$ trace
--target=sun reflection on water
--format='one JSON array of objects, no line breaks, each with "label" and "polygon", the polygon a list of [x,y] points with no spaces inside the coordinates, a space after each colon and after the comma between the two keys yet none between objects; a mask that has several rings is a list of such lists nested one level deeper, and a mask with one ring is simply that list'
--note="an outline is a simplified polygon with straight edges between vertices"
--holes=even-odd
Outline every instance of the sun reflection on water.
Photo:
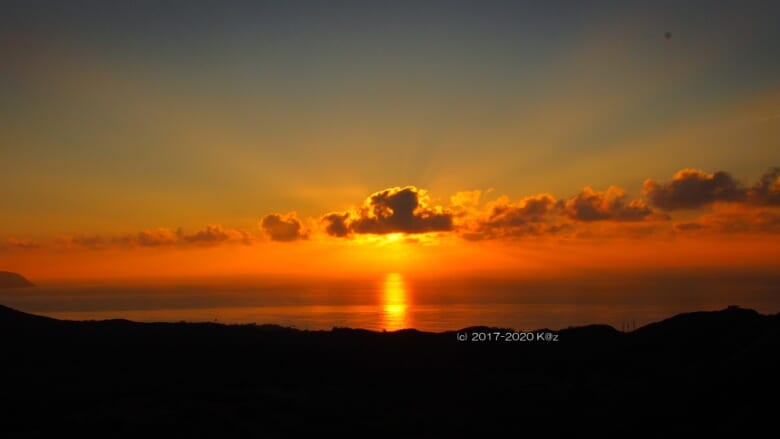
[{"label": "sun reflection on water", "polygon": [[382,316],[382,320],[383,328],[391,331],[401,329],[408,327],[407,318],[407,294],[403,278],[400,273],[388,273],[385,277],[383,289],[382,302],[383,311]]}]

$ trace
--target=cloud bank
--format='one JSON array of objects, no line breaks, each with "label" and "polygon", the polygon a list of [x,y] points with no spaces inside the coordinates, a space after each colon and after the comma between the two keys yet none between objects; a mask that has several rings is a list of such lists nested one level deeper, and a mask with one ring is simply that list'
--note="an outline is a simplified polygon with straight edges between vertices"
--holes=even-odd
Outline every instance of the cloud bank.
[{"label": "cloud bank", "polygon": [[[493,240],[513,240],[536,237],[553,236],[560,239],[575,238],[642,237],[658,233],[691,235],[711,233],[780,233],[780,167],[768,169],[752,186],[743,185],[725,171],[708,172],[692,168],[681,169],[668,181],[645,180],[642,189],[643,198],[630,198],[624,189],[613,185],[602,191],[586,186],[571,197],[559,199],[548,193],[532,195],[513,201],[505,195],[486,201],[482,200],[493,191],[472,190],[455,193],[446,205],[434,203],[425,190],[412,186],[388,188],[371,194],[357,207],[325,214],[316,219],[299,219],[295,212],[266,214],[257,224],[265,239],[278,242],[293,242],[307,240],[317,233],[331,238],[350,239],[363,235],[407,234],[405,242],[423,242],[431,238],[422,234],[457,236],[470,241]],[[61,237],[54,242],[55,247],[77,249],[193,247],[208,247],[229,244],[252,245],[259,237],[245,230],[226,228],[216,223],[190,233],[180,229],[156,228],[118,236],[76,235]],[[10,238],[0,241],[0,250],[35,249],[50,245],[27,239]],[[677,211],[695,209],[697,213]],[[671,214],[682,216],[677,221]]]}]

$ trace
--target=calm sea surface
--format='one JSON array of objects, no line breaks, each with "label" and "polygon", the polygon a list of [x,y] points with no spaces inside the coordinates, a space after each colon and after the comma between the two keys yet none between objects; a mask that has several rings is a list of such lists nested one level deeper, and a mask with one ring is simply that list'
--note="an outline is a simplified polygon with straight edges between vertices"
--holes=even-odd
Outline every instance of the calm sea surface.
[{"label": "calm sea surface", "polygon": [[477,324],[527,330],[546,328],[556,329],[595,323],[607,323],[619,329],[639,326],[683,312],[721,309],[729,305],[737,305],[768,313],[780,313],[780,273],[752,273],[722,274],[711,273],[628,276],[606,275],[570,277],[566,279],[504,280],[478,279],[413,279],[398,273],[388,273],[373,279],[351,280],[275,279],[163,282],[132,286],[111,284],[43,284],[33,288],[0,290],[0,304],[32,313],[73,320],[96,320],[120,318],[138,321],[216,321],[224,323],[272,323],[304,329],[329,329],[335,326],[392,330],[412,328],[428,331],[454,330]]}]

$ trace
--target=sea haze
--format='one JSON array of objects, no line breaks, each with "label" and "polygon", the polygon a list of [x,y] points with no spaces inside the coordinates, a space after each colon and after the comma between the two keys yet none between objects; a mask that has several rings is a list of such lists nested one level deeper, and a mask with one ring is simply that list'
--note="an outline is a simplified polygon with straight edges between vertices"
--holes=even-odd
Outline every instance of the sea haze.
[{"label": "sea haze", "polygon": [[36,287],[0,290],[0,303],[32,313],[73,320],[129,319],[139,321],[215,321],[223,323],[270,323],[306,329],[329,329],[335,326],[385,330],[412,328],[428,331],[452,330],[475,325],[484,325],[527,330],[542,328],[558,329],[595,323],[607,323],[619,329],[630,329],[683,312],[721,309],[734,304],[764,313],[780,313],[780,274],[769,272],[666,272],[660,273],[622,273],[606,272],[573,274],[556,278],[471,277],[467,278],[414,278],[397,272],[357,280],[285,278],[260,279],[244,278],[126,282],[43,283]]}]

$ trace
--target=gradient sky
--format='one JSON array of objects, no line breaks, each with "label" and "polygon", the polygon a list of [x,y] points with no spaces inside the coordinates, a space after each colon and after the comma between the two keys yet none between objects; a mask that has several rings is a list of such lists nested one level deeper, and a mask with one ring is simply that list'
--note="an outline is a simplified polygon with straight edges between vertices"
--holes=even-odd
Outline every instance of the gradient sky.
[{"label": "gradient sky", "polygon": [[[326,272],[332,264],[382,266],[393,261],[417,260],[427,266],[446,255],[447,264],[504,267],[557,265],[571,246],[597,253],[606,266],[619,254],[644,254],[637,266],[666,258],[665,248],[688,248],[672,260],[724,261],[724,254],[747,256],[746,265],[771,265],[780,225],[772,168],[780,165],[780,105],[779,8],[776,2],[458,2],[191,2],[5,1],[0,21],[0,267],[49,277],[131,275],[155,269],[185,275],[206,265],[223,267],[213,272],[290,271],[304,257]],[[372,193],[406,185],[425,190],[430,211],[453,216],[453,226],[413,230],[360,222],[360,205]],[[329,235],[321,218],[331,212],[350,212],[347,237]],[[543,219],[532,215],[523,199],[549,193],[553,200]],[[677,172],[696,168],[694,194],[674,192]],[[496,211],[513,205],[529,229],[494,221]],[[595,194],[602,209],[588,217],[577,206],[578,195]],[[479,189],[480,202],[469,207],[450,197]],[[377,230],[403,233],[376,241],[360,230]],[[400,239],[403,250],[377,250]],[[709,184],[721,170],[730,180]],[[616,239],[606,248],[591,239]],[[632,199],[644,205],[622,210]],[[763,190],[757,187],[762,175],[769,179]],[[648,190],[647,178],[663,190]]]}]

